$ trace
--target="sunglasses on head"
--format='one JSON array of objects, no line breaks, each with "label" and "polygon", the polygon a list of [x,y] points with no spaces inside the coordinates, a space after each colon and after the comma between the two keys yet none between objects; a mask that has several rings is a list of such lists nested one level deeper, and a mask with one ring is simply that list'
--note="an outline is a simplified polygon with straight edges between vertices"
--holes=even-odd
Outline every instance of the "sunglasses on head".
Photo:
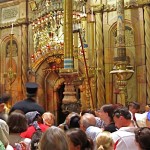
[{"label": "sunglasses on head", "polygon": [[119,112],[115,112],[113,115],[113,118],[115,115],[118,119],[122,114]]}]

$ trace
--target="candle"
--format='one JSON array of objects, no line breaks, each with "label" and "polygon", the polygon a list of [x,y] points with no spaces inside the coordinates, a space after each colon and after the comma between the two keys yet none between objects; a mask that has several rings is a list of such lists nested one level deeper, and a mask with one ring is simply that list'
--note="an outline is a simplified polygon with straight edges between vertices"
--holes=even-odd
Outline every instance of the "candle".
[{"label": "candle", "polygon": [[91,20],[89,21],[94,22],[94,18],[93,7],[91,7]]},{"label": "candle", "polygon": [[93,15],[93,6],[91,9],[91,15]]},{"label": "candle", "polygon": [[86,10],[84,5],[83,8],[83,17],[86,17]]},{"label": "candle", "polygon": [[83,6],[83,14],[85,14],[85,6]]},{"label": "candle", "polygon": [[12,22],[11,34],[13,34],[13,24]]}]

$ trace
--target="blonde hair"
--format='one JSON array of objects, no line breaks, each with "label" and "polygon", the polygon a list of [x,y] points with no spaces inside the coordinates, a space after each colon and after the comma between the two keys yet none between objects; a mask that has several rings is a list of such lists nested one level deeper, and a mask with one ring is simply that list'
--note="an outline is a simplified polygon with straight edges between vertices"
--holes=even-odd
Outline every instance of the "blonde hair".
[{"label": "blonde hair", "polygon": [[106,131],[103,132],[98,134],[98,137],[97,135],[96,140],[97,150],[113,150],[113,140],[111,136],[111,133]]},{"label": "blonde hair", "polygon": [[50,126],[54,125],[54,118],[55,118],[53,114],[49,112],[45,112],[42,116],[42,117],[44,124],[48,125],[46,126]]}]

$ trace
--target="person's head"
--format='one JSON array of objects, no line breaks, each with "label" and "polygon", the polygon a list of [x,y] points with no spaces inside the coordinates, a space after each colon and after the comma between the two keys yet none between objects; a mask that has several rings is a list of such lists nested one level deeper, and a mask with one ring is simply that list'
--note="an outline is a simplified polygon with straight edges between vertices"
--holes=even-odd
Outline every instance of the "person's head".
[{"label": "person's head", "polygon": [[38,89],[38,84],[34,82],[30,82],[26,83],[25,87],[26,85],[26,90],[27,94],[26,92],[27,97],[36,97]]},{"label": "person's head", "polygon": [[84,131],[86,131],[86,129],[90,126],[96,126],[96,120],[94,115],[92,114],[87,113],[85,114],[82,116],[81,115],[80,122],[80,129]]},{"label": "person's head", "polygon": [[147,104],[145,107],[145,112],[146,112],[150,111],[150,104]]},{"label": "person's head", "polygon": [[114,114],[113,120],[114,118],[115,125],[117,128],[126,127],[130,126],[132,124],[131,119],[131,114],[127,108],[125,107],[121,108],[119,108],[115,110],[113,116]]},{"label": "person's head", "polygon": [[8,104],[8,101],[10,101],[12,97],[11,96],[10,94],[5,93],[4,92],[0,98],[0,112],[3,112],[5,109],[5,104]]},{"label": "person's head", "polygon": [[50,150],[48,149],[57,150],[69,150],[69,147],[67,137],[63,130],[57,127],[53,126],[50,127],[45,131],[40,140],[39,145],[39,150]]},{"label": "person's head", "polygon": [[115,103],[117,104],[113,104],[114,110],[118,108],[120,108],[124,107],[124,105],[120,103]]},{"label": "person's head", "polygon": [[42,120],[40,113],[37,111],[33,111],[26,113],[25,116],[28,122],[28,125],[33,125],[31,124],[35,121],[37,121],[41,122],[41,118]]},{"label": "person's head", "polygon": [[87,110],[82,110],[81,115],[82,117],[85,113],[94,114],[92,115],[96,116],[95,111],[90,109],[85,109]]},{"label": "person's head", "polygon": [[55,119],[54,121],[55,118],[53,114],[49,112],[45,112],[42,116],[43,122],[45,124],[48,126],[50,126],[54,125],[54,123]]},{"label": "person's head", "polygon": [[20,113],[24,115],[26,114],[22,111],[23,110],[17,109],[12,112]]},{"label": "person's head", "polygon": [[[65,130],[68,130],[70,128],[79,126],[78,125],[79,120],[77,123],[78,118],[76,116],[80,117],[79,116],[79,114],[75,112],[72,112],[68,114],[66,118],[64,123],[58,126],[61,128]],[[70,126],[70,122],[71,120],[71,125]],[[75,117],[75,118],[74,119],[74,117]],[[72,118],[73,119],[71,119],[71,118]]]},{"label": "person's head", "polygon": [[132,101],[134,102],[130,102],[128,106],[129,111],[133,113],[134,114],[139,112],[140,108],[140,104],[138,102]]},{"label": "person's head", "polygon": [[9,127],[9,133],[20,133],[26,131],[26,130],[28,126],[27,120],[24,114],[16,112],[13,112],[9,115],[7,123]]},{"label": "person's head", "polygon": [[138,144],[138,145],[140,149],[141,150],[150,150],[150,128],[146,127],[141,127],[143,128],[137,128],[135,131],[135,139]]},{"label": "person's head", "polygon": [[2,98],[3,103],[5,103],[5,104],[11,100],[12,98],[12,96],[11,95],[7,93],[3,93],[1,98]]},{"label": "person's head", "polygon": [[97,150],[113,150],[114,143],[110,132],[107,132],[105,131],[99,134],[98,135],[96,138],[96,140]]},{"label": "person's head", "polygon": [[69,128],[79,128],[80,126],[79,122],[80,120],[80,116],[78,115],[74,115],[76,116],[72,116],[70,119]]},{"label": "person's head", "polygon": [[103,105],[100,109],[100,110],[96,111],[98,112],[101,119],[104,120],[105,123],[108,124],[111,122],[113,122],[113,120],[114,106],[111,104],[107,104]]},{"label": "person's head", "polygon": [[79,114],[75,112],[72,112],[68,114],[65,120],[65,122],[69,127],[70,121],[70,119],[74,116],[78,116]]},{"label": "person's head", "polygon": [[93,148],[93,142],[87,138],[87,134],[86,136],[85,132],[78,128],[72,128],[74,129],[69,129],[66,133],[69,138],[69,146],[70,150],[87,150],[85,149],[92,150]]}]

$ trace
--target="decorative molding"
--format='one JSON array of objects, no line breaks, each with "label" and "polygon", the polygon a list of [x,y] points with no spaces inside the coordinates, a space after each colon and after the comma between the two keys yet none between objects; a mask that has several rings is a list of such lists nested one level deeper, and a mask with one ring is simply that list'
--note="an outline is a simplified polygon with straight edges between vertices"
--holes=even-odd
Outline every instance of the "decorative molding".
[{"label": "decorative molding", "polygon": [[8,22],[1,24],[0,25],[0,29],[5,28],[9,28],[13,25],[11,24],[13,23],[14,26],[18,26],[22,24],[27,24],[28,22],[29,21],[25,18],[23,18],[19,19],[21,18],[17,19],[15,22]]},{"label": "decorative molding", "polygon": [[104,5],[100,4],[101,5],[94,5],[93,7],[93,11],[96,13],[100,12],[104,9]]},{"label": "decorative molding", "polygon": [[140,5],[150,4],[150,0],[137,0],[137,3]]},{"label": "decorative molding", "polygon": [[[124,5],[124,9],[131,9],[137,7],[142,7],[142,6],[150,4],[150,0],[129,0],[131,1],[126,1]],[[116,11],[116,3],[112,4],[114,3],[110,4],[104,5],[104,7],[103,11],[107,11],[105,12],[110,11]]]},{"label": "decorative molding", "polygon": [[[42,57],[42,55],[37,57],[40,57],[36,59],[38,60],[34,60],[36,61],[32,63],[32,68],[34,69],[38,67],[40,63],[41,64],[43,61],[47,60],[48,63],[51,63],[50,60],[53,56],[54,57],[60,56],[61,59],[63,59],[63,55],[61,54],[63,54],[63,50],[58,50],[54,51],[50,51],[44,55]],[[53,62],[57,62],[58,58],[53,60],[55,61]]]},{"label": "decorative molding", "polygon": [[1,9],[0,10],[1,16],[0,29],[3,28],[10,28],[13,22],[14,26],[17,26],[21,24],[27,24],[28,22],[27,18],[24,17],[20,18],[20,12],[21,14],[20,7],[21,2],[25,2],[23,0],[19,1],[20,0],[17,0],[13,2],[7,2],[2,5],[1,3],[0,5]]}]

